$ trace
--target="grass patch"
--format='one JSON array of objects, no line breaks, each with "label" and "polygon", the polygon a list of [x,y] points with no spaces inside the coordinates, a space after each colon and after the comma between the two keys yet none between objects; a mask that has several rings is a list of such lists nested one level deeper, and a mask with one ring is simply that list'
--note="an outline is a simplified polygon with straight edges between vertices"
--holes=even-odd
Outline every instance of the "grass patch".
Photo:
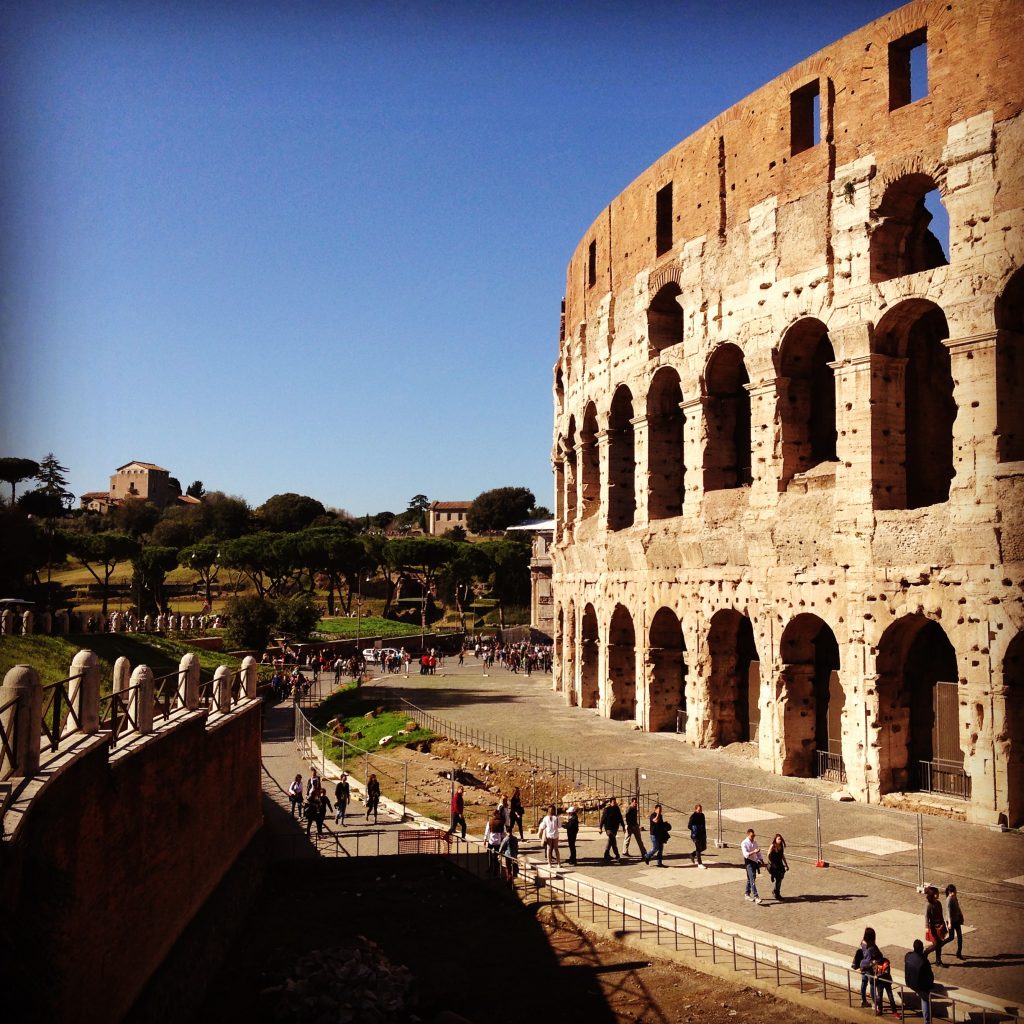
[{"label": "grass patch", "polygon": [[[358,621],[358,637],[368,639],[413,636],[419,635],[419,626],[378,617],[361,617]],[[318,624],[315,630],[343,639],[355,639],[357,635],[357,618],[324,618]]]},{"label": "grass patch", "polygon": [[[347,756],[351,758],[351,746],[378,753],[419,741],[436,738],[436,734],[429,729],[419,728],[403,736],[396,735],[416,716],[404,711],[385,711],[372,718],[365,717],[367,712],[377,708],[374,695],[351,684],[329,695],[309,716],[314,725],[326,730],[328,721],[338,717],[345,726],[345,738],[349,747]],[[326,754],[339,765],[342,758],[341,736],[336,742],[326,739]],[[389,735],[394,737],[386,746],[379,746],[379,740]],[[348,738],[357,731],[363,734],[359,740]]]},{"label": "grass patch", "polygon": [[68,677],[72,659],[82,648],[92,650],[101,662],[101,693],[108,693],[111,687],[113,664],[119,656],[127,657],[134,668],[141,664],[148,665],[157,678],[177,670],[181,657],[186,653],[197,654],[203,678],[210,678],[217,667],[223,664],[231,668],[239,668],[241,660],[223,652],[201,650],[184,642],[148,634],[97,634],[86,637],[70,637],[41,635],[0,637],[0,676],[16,665],[27,664],[36,669],[45,685]]}]

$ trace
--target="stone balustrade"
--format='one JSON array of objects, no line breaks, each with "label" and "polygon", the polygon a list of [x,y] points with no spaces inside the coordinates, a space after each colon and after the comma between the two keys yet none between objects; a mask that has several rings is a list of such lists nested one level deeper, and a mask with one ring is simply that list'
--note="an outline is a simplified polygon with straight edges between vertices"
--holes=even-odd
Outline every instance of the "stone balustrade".
[{"label": "stone balustrade", "polygon": [[25,635],[36,633],[60,635],[137,632],[144,633],[161,633],[200,634],[211,628],[220,628],[223,624],[222,617],[203,614],[188,614],[162,613],[155,615],[138,616],[133,610],[123,611],[117,610],[108,614],[60,610],[52,615],[46,611],[36,613],[29,609],[18,612],[6,607],[0,614],[0,636]]}]

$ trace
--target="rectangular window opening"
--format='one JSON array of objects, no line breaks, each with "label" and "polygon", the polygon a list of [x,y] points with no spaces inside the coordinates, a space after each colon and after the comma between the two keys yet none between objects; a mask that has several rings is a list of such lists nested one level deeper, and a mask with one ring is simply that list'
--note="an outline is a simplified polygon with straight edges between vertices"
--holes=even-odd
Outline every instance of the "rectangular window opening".
[{"label": "rectangular window opening", "polygon": [[673,248],[673,184],[670,182],[656,193],[656,253],[659,257]]},{"label": "rectangular window opening", "polygon": [[821,140],[820,87],[820,80],[816,80],[791,93],[791,154],[795,155],[817,145]]},{"label": "rectangular window opening", "polygon": [[927,96],[929,91],[927,61],[927,31],[924,27],[889,44],[889,109],[894,110],[914,102]]},{"label": "rectangular window opening", "polygon": [[592,287],[596,283],[597,273],[597,258],[596,241],[591,241],[589,246],[588,259],[588,287]]}]

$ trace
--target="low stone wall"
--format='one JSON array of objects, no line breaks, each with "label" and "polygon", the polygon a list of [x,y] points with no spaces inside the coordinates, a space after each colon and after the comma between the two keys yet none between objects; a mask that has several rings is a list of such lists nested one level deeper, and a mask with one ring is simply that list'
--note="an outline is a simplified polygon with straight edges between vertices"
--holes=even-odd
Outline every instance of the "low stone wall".
[{"label": "low stone wall", "polygon": [[132,733],[113,750],[106,732],[75,734],[29,778],[17,780],[16,795],[6,814],[7,836],[0,846],[0,958],[5,1010],[12,1020],[116,1021],[122,1019],[171,948],[262,824],[260,765],[261,702],[242,693],[237,700],[195,709],[184,705],[149,731]]}]

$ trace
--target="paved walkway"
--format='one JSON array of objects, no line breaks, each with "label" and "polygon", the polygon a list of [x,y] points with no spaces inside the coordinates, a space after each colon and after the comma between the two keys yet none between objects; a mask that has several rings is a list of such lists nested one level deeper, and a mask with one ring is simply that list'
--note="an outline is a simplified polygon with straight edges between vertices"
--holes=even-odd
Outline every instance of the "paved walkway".
[{"label": "paved walkway", "polygon": [[[916,816],[829,800],[832,787],[818,780],[783,779],[760,771],[751,761],[724,751],[697,751],[672,734],[643,734],[584,709],[567,707],[550,689],[550,677],[514,675],[498,667],[485,674],[480,664],[471,660],[463,669],[452,663],[436,676],[381,677],[367,685],[392,699],[400,696],[450,722],[589,767],[640,774],[642,788],[658,795],[676,826],[662,871],[632,858],[621,864],[603,864],[604,840],[592,825],[581,828],[579,865],[559,873],[567,885],[591,883],[670,912],[678,911],[717,926],[803,951],[839,965],[848,963],[866,925],[875,926],[881,946],[898,967],[915,937],[923,937],[923,899],[913,886],[918,874]],[[937,978],[952,993],[1002,1006],[1024,1005],[1024,846],[1024,837],[927,816],[923,845],[928,883],[957,883],[967,919],[962,963],[946,948],[946,968],[936,968]],[[266,709],[263,750],[265,802],[274,833],[291,854],[352,856],[397,853],[399,831],[427,823],[402,824],[400,807],[383,800],[377,828],[365,822],[361,802],[345,827],[328,818],[324,838],[305,837],[304,825],[291,818],[286,790],[296,771],[307,777],[309,764],[294,742],[291,702]],[[737,845],[748,825],[757,829],[765,847],[776,830],[788,836],[792,871],[786,876],[781,903],[771,899],[770,881],[762,874],[764,905],[756,906],[743,899],[744,877]],[[705,806],[711,842],[704,872],[689,864],[685,817],[698,799]],[[854,870],[813,867],[817,848],[815,796],[821,811],[822,845],[830,862],[847,862]],[[521,852],[539,865],[539,843],[526,841]],[[719,791],[724,847],[716,849]],[[321,684],[325,694],[333,680]]]},{"label": "paved walkway", "polygon": [[[914,888],[918,877],[917,816],[858,804],[836,804],[828,796],[835,787],[818,780],[785,779],[760,771],[751,760],[721,750],[699,751],[672,734],[645,734],[584,709],[567,707],[550,688],[550,677],[515,675],[496,667],[487,673],[472,658],[463,669],[450,662],[438,676],[387,677],[368,684],[457,724],[538,749],[585,766],[640,771],[643,788],[657,793],[676,826],[664,871],[635,861],[604,866],[598,855],[604,849],[594,830],[583,829],[583,873],[601,883],[761,934],[767,940],[810,945],[839,962],[850,959],[866,925],[875,926],[881,946],[899,967],[914,938],[923,937],[924,899]],[[989,994],[999,1005],[1024,1005],[1024,837],[926,815],[922,818],[925,879],[929,884],[957,883],[967,920],[962,963],[946,948],[946,968],[936,968],[938,979],[950,989]],[[788,837],[791,868],[783,887],[783,903],[768,898],[762,907],[746,902],[738,844],[748,826],[756,829],[765,849],[777,830]],[[685,817],[696,801],[704,804],[712,846],[704,857],[709,869],[703,872],[689,864]],[[818,845],[814,797],[819,801],[824,859],[853,869],[813,867]],[[722,831],[727,847],[715,849],[719,782],[722,795]],[[762,898],[771,897],[770,882],[763,873]]]}]

